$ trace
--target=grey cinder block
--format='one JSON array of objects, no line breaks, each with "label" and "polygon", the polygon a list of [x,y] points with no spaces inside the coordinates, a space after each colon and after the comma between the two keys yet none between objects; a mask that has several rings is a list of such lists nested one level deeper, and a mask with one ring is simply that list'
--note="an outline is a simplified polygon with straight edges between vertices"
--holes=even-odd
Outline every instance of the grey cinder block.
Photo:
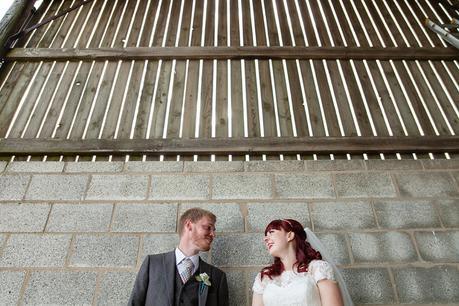
[{"label": "grey cinder block", "polygon": [[415,237],[421,257],[426,261],[443,262],[459,262],[459,232],[457,231],[446,232],[432,231],[427,231],[425,232],[415,232]]},{"label": "grey cinder block", "polygon": [[332,177],[328,174],[278,174],[275,176],[276,188],[276,193],[279,198],[291,199],[295,199],[302,198],[300,199],[325,198],[335,198],[335,195],[332,184]]},{"label": "grey cinder block", "polygon": [[455,304],[459,303],[459,292],[458,288],[459,280],[459,272],[456,266],[437,266],[430,268],[413,267],[397,268],[393,269],[395,281],[398,289],[399,297],[401,303],[418,304],[442,303],[449,304]]},{"label": "grey cinder block", "polygon": [[232,270],[230,271],[226,271],[227,279],[228,283],[230,306],[236,306],[245,305],[247,300],[246,283],[246,279],[244,271]]},{"label": "grey cinder block", "polygon": [[23,302],[24,305],[91,305],[94,295],[96,283],[96,273],[92,272],[33,272],[29,281],[29,284],[25,292]]},{"label": "grey cinder block", "polygon": [[7,168],[7,172],[29,172],[50,173],[58,173],[63,171],[64,166],[64,162],[47,162],[33,161],[28,162],[13,162],[9,164]]},{"label": "grey cinder block", "polygon": [[0,200],[20,200],[23,198],[26,191],[27,185],[30,179],[30,176],[18,175],[0,175]]},{"label": "grey cinder block", "polygon": [[1,161],[0,162],[0,173],[4,171],[5,170],[7,166],[7,162]]},{"label": "grey cinder block", "polygon": [[217,236],[213,244],[211,256],[212,260],[212,263],[218,266],[233,267],[252,266],[265,265],[271,261],[271,257],[264,245],[263,239],[264,235],[260,233],[261,234],[230,234],[222,236]]},{"label": "grey cinder block", "polygon": [[76,236],[73,248],[73,254],[70,260],[70,266],[77,267],[134,267],[136,263],[139,241],[139,237],[129,236],[109,236],[105,235],[95,236],[91,235],[85,236]]},{"label": "grey cinder block", "polygon": [[422,170],[423,168],[421,161],[417,160],[385,160],[371,159],[365,161],[368,170]]},{"label": "grey cinder block", "polygon": [[43,232],[50,209],[50,204],[0,204],[0,232]]},{"label": "grey cinder block", "polygon": [[11,235],[3,252],[0,258],[0,267],[63,267],[70,243],[71,235],[51,235],[47,234],[43,235],[31,234],[14,234]]},{"label": "grey cinder block", "polygon": [[101,291],[99,295],[97,305],[118,306],[124,306],[128,304],[129,299],[133,286],[136,275],[136,273],[130,272],[109,272],[104,275],[102,280]]},{"label": "grey cinder block", "polygon": [[143,200],[146,198],[148,186],[148,176],[110,175],[93,175],[87,194],[86,199],[91,200]]},{"label": "grey cinder block", "polygon": [[151,182],[150,199],[159,200],[201,200],[208,199],[210,191],[209,183],[210,181],[210,177],[206,175],[152,175]]},{"label": "grey cinder block", "polygon": [[23,272],[4,271],[0,271],[0,305],[16,305],[18,302],[20,292],[25,275],[25,273]]},{"label": "grey cinder block", "polygon": [[363,160],[308,160],[304,161],[305,165],[307,171],[348,171],[365,170],[365,166]]},{"label": "grey cinder block", "polygon": [[244,171],[244,166],[243,162],[239,161],[200,161],[196,162],[192,161],[184,161],[184,172],[222,172],[226,173],[231,172],[240,172]]},{"label": "grey cinder block", "polygon": [[35,200],[79,200],[83,199],[88,180],[88,176],[80,175],[33,175],[31,181],[30,185],[26,194],[26,199]]},{"label": "grey cinder block", "polygon": [[352,299],[355,304],[391,304],[395,302],[395,299],[388,271],[383,268],[359,268],[357,269],[344,269],[342,273],[346,283]]},{"label": "grey cinder block", "polygon": [[173,172],[183,172],[183,162],[181,161],[173,162],[175,161],[150,161],[144,162],[138,161],[130,161],[125,164],[125,171],[130,172],[141,172],[150,173]]},{"label": "grey cinder block", "polygon": [[123,170],[124,162],[67,162],[65,168],[65,172],[73,173],[88,172],[98,173],[105,172],[120,172]]},{"label": "grey cinder block", "polygon": [[46,230],[49,232],[103,232],[108,230],[110,223],[113,208],[113,204],[54,204],[50,216]]},{"label": "grey cinder block", "polygon": [[214,175],[213,179],[212,194],[212,199],[265,199],[272,198],[273,194],[271,176],[266,174],[261,175],[259,174],[235,174],[231,175]]},{"label": "grey cinder block", "polygon": [[316,235],[324,246],[326,251],[330,254],[331,258],[327,259],[332,261],[336,264],[341,265],[350,264],[350,259],[346,243],[344,234],[322,233],[317,233]]},{"label": "grey cinder block", "polygon": [[336,191],[338,197],[347,198],[364,198],[371,197],[375,198],[380,197],[395,197],[396,195],[395,189],[389,174],[385,173],[341,173],[336,175]]},{"label": "grey cinder block", "polygon": [[457,185],[453,180],[448,173],[442,172],[417,172],[415,173],[405,173],[396,175],[396,179],[402,196],[409,197],[430,197],[459,196]]},{"label": "grey cinder block", "polygon": [[248,226],[250,231],[263,232],[268,224],[272,221],[278,219],[284,219],[289,218],[294,219],[301,223],[305,227],[310,227],[310,220],[307,202],[277,202],[273,203],[248,203],[247,206],[248,211],[247,220]]},{"label": "grey cinder block", "polygon": [[445,159],[425,160],[425,158],[422,162],[424,166],[425,169],[459,169],[459,159],[451,159],[447,160]]},{"label": "grey cinder block", "polygon": [[315,203],[311,205],[311,216],[316,230],[327,230],[350,229],[376,228],[376,224],[372,210],[369,202],[363,201],[357,201],[355,202],[325,202]]},{"label": "grey cinder block", "polygon": [[417,255],[409,235],[405,233],[397,232],[387,232],[383,233],[354,233],[350,234],[350,241],[353,255],[356,262],[406,262],[417,261]]},{"label": "grey cinder block", "polygon": [[250,161],[244,162],[245,171],[252,172],[295,172],[304,170],[304,162],[300,160],[295,160],[273,161],[267,160],[265,161]]},{"label": "grey cinder block", "polygon": [[418,200],[405,200],[401,201],[395,200],[386,200],[388,201],[379,200],[374,203],[374,207],[380,226],[384,228],[411,228],[434,227],[439,227],[440,225],[439,219],[430,201]]},{"label": "grey cinder block", "polygon": [[118,204],[115,206],[114,219],[112,226],[112,232],[176,232],[177,204],[130,204]]},{"label": "grey cinder block", "polygon": [[215,214],[217,218],[216,227],[217,232],[244,232],[244,221],[241,210],[239,204],[233,203],[186,203],[180,205],[179,216],[186,210],[193,207],[199,207],[207,210]]},{"label": "grey cinder block", "polygon": [[459,200],[457,199],[453,199],[451,200],[438,200],[437,202],[437,206],[439,210],[439,213],[444,225],[447,227],[459,227]]},{"label": "grey cinder block", "polygon": [[166,252],[174,250],[178,246],[179,238],[178,234],[159,234],[155,235],[151,235],[145,236],[143,243],[142,260],[148,255],[157,254]]}]

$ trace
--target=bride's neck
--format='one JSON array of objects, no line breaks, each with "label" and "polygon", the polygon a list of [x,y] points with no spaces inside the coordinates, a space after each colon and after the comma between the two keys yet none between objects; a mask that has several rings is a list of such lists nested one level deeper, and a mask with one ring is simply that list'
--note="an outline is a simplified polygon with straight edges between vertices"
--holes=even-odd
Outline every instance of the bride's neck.
[{"label": "bride's neck", "polygon": [[286,271],[292,271],[294,268],[294,264],[297,262],[295,250],[292,248],[290,248],[286,250],[285,254],[282,254],[284,255],[280,257],[280,259]]}]

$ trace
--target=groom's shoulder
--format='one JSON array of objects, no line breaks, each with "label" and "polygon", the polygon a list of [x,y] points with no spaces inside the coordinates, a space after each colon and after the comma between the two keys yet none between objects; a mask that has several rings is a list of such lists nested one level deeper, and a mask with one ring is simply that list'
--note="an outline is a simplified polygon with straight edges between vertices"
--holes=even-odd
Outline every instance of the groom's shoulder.
[{"label": "groom's shoulder", "polygon": [[166,257],[171,256],[174,252],[175,251],[170,251],[168,252],[161,253],[155,254],[150,254],[146,256],[149,260],[150,261],[155,261],[164,259]]},{"label": "groom's shoulder", "polygon": [[212,271],[213,274],[220,276],[225,274],[225,272],[219,268],[211,264],[207,263],[204,261],[202,261],[202,264],[207,265],[209,266],[211,271]]}]

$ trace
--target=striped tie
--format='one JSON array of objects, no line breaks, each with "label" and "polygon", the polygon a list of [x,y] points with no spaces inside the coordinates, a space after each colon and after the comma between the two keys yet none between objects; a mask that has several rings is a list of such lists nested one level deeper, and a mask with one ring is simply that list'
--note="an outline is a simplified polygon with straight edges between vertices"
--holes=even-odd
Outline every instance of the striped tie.
[{"label": "striped tie", "polygon": [[180,275],[183,283],[185,284],[189,279],[191,277],[194,266],[194,265],[190,258],[186,258],[180,262]]}]

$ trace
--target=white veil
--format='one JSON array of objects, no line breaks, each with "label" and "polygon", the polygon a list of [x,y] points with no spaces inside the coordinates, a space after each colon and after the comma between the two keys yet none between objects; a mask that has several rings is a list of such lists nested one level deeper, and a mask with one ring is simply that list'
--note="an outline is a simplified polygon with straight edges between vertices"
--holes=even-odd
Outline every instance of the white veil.
[{"label": "white veil", "polygon": [[307,240],[310,244],[312,248],[321,253],[323,259],[329,263],[332,267],[334,271],[335,278],[339,285],[341,293],[343,300],[344,306],[352,306],[354,305],[351,298],[348,290],[344,280],[334,261],[324,246],[318,238],[309,228],[304,228],[307,236]]}]

